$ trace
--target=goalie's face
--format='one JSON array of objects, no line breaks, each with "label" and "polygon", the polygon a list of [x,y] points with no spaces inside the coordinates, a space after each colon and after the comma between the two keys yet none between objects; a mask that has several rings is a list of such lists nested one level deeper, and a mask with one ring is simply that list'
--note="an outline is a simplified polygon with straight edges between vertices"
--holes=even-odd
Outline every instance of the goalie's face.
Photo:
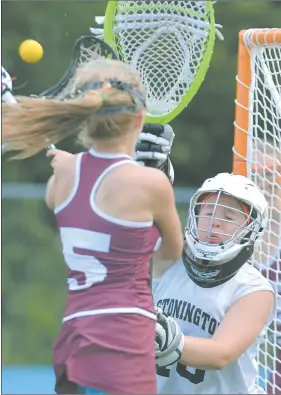
[{"label": "goalie's face", "polygon": [[243,176],[225,173],[221,173],[216,176],[205,180],[203,184],[193,196],[190,203],[189,214],[185,231],[185,236],[187,244],[195,258],[201,260],[219,262],[220,264],[231,260],[243,251],[247,252],[250,257],[253,246],[262,234],[267,225],[268,213],[268,205],[262,193],[255,183],[248,178]]},{"label": "goalie's face", "polygon": [[238,236],[245,228],[249,222],[249,212],[246,206],[233,197],[228,195],[214,193],[205,196],[200,205],[197,221],[198,231],[198,239],[202,242],[212,244],[212,245],[224,243],[234,237]]}]

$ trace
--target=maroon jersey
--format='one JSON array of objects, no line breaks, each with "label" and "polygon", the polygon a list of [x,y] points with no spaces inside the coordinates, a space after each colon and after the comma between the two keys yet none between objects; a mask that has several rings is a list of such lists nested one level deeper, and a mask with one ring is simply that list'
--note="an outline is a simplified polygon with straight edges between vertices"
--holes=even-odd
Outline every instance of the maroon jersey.
[{"label": "maroon jersey", "polygon": [[[159,237],[159,232],[152,222],[135,222],[119,220],[101,212],[95,204],[95,194],[104,177],[113,169],[126,163],[137,165],[131,158],[124,155],[100,155],[91,150],[78,156],[77,160],[75,185],[72,193],[65,203],[56,208],[55,212],[60,233],[68,277],[68,293],[62,331],[55,346],[55,367],[58,383],[65,373],[68,380],[83,386],[94,388],[107,392],[122,393],[148,393],[155,390],[154,344],[155,334],[155,321],[154,306],[150,288],[149,264]],[[139,370],[146,372],[141,378]],[[134,371],[132,365],[138,368]],[[147,373],[148,366],[151,373]]]}]

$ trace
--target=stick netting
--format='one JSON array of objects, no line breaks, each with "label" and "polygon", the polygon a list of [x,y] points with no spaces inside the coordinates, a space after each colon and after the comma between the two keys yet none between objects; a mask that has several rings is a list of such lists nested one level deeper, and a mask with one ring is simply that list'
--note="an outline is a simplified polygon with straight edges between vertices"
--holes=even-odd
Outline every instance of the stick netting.
[{"label": "stick netting", "polygon": [[46,92],[46,96],[55,98],[61,100],[72,95],[75,95],[76,86],[77,86],[74,74],[75,74],[75,71],[78,67],[83,65],[94,60],[103,59],[110,54],[107,53],[103,43],[98,41],[93,38],[92,41],[87,35],[84,39],[80,40],[76,45],[74,49],[73,59],[69,68],[58,84],[53,88]]},{"label": "stick netting", "polygon": [[[79,55],[77,59],[78,60],[75,69],[91,61],[100,59],[104,58],[103,51],[102,47],[101,47],[100,43],[94,43],[91,45],[86,46],[86,45],[82,43],[79,48]],[[75,89],[77,85],[75,79],[74,75],[72,78],[70,78],[67,84],[56,97],[58,99],[62,99],[67,96],[71,95],[75,93]]]},{"label": "stick netting", "polygon": [[[267,331],[261,346],[258,361],[260,372],[260,383],[268,394],[281,394],[281,29],[271,29],[264,37],[257,35],[258,29],[251,29],[244,34],[244,42],[250,54],[251,84],[249,88],[248,124],[247,139],[247,158],[244,158],[247,163],[248,176],[260,186],[269,203],[269,227],[259,248],[254,255],[253,263],[271,283],[276,293],[277,309],[273,323]],[[274,34],[274,39],[267,43],[267,35]]]},{"label": "stick netting", "polygon": [[195,78],[202,61],[208,43],[211,26],[210,11],[205,1],[118,1],[114,18],[113,31],[115,38],[115,48],[120,59],[136,68],[140,71],[143,83],[147,91],[147,99],[148,113],[155,116],[166,115],[176,108],[186,94]]}]

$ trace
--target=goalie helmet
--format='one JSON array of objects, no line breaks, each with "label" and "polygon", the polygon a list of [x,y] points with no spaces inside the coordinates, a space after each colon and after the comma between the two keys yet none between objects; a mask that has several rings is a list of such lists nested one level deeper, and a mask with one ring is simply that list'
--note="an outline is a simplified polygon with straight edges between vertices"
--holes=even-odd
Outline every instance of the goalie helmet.
[{"label": "goalie helmet", "polygon": [[229,280],[251,256],[256,242],[261,239],[262,234],[267,225],[268,215],[268,205],[266,199],[257,185],[245,176],[222,173],[206,180],[191,199],[185,235],[186,243],[183,255],[183,261],[191,279],[200,286],[209,287],[219,285]]}]

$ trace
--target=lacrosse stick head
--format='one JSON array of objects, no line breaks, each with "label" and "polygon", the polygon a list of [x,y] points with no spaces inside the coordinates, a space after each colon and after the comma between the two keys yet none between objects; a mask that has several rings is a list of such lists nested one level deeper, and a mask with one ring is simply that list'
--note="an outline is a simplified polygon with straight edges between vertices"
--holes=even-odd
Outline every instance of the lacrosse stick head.
[{"label": "lacrosse stick head", "polygon": [[147,97],[147,115],[146,122],[166,124],[178,115],[188,104],[192,100],[204,80],[212,56],[215,38],[215,22],[213,6],[211,1],[170,1],[154,0],[152,1],[110,1],[106,10],[104,28],[104,39],[116,52],[120,60],[131,65],[141,73],[142,82],[146,89]]},{"label": "lacrosse stick head", "polygon": [[75,72],[77,68],[86,64],[94,60],[97,60],[105,58],[112,59],[117,59],[117,56],[113,49],[106,43],[102,40],[98,38],[93,35],[85,35],[78,38],[74,44],[72,58],[69,66],[62,78],[52,87],[42,92],[39,97],[45,98],[62,100],[65,98],[70,96],[75,93],[75,89],[76,85],[75,80]]}]

